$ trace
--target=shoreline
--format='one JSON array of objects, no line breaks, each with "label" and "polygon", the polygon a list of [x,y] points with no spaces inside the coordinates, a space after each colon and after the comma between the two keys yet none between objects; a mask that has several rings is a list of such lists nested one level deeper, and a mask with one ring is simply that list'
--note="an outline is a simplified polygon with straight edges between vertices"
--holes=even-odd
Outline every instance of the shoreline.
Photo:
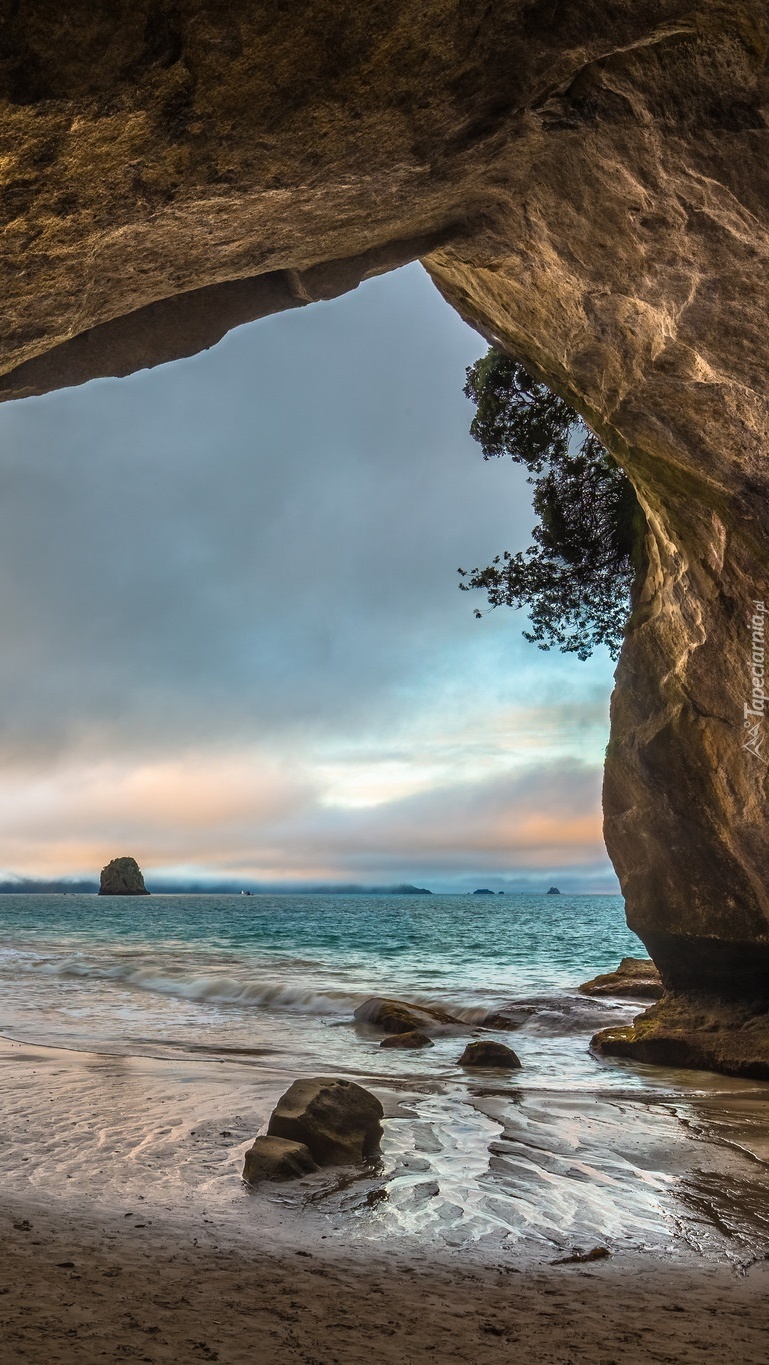
[{"label": "shoreline", "polygon": [[[621,1091],[577,1095],[512,1092],[504,1082],[481,1082],[456,1119],[466,1125],[470,1108],[487,1127],[475,1136],[491,1202],[500,1205],[505,1161],[532,1165],[511,1204],[523,1230],[516,1238],[471,1235],[479,1207],[470,1200],[462,1211],[463,1242],[442,1235],[440,1219],[425,1223],[438,1198],[401,1206],[399,1200],[438,1172],[448,1206],[467,1177],[468,1146],[421,1158],[438,1126],[436,1111],[451,1112],[457,1096],[410,1087],[403,1077],[376,1085],[390,1119],[384,1171],[347,1180],[344,1171],[251,1193],[241,1184],[242,1155],[289,1081],[287,1072],[258,1065],[92,1053],[0,1039],[0,1099],[4,1112],[0,1209],[0,1329],[8,1365],[97,1365],[104,1359],[129,1359],[164,1365],[209,1360],[225,1365],[358,1365],[369,1351],[386,1365],[501,1365],[513,1357],[538,1365],[699,1365],[707,1357],[763,1365],[769,1260],[740,1224],[731,1242],[713,1235],[729,1187],[744,1203],[729,1205],[730,1215],[748,1217],[755,1186],[744,1183],[752,1163],[759,1182],[769,1161],[765,1117],[769,1088],[758,1086],[698,1098],[700,1128],[682,1126],[680,1097],[653,1104]],[[612,1161],[628,1164],[618,1203],[593,1206],[603,1213],[543,1237],[543,1223],[526,1232],[526,1218],[558,1176],[588,1201],[602,1181],[615,1184],[621,1167],[589,1165],[608,1144],[604,1133],[593,1153],[569,1148],[576,1130],[619,1120],[625,1124],[626,1152],[612,1151]],[[693,1186],[690,1224],[657,1244],[627,1247],[615,1235],[631,1205],[662,1180],[669,1190],[710,1159],[709,1180]],[[605,1245],[612,1253],[604,1260],[555,1264],[566,1254]]]},{"label": "shoreline", "polygon": [[[5,1013],[0,1024],[0,1323],[10,1365],[95,1365],[112,1360],[355,1365],[372,1352],[387,1365],[451,1361],[495,1365],[514,1359],[550,1365],[599,1365],[737,1358],[751,1365],[765,1359],[763,1308],[769,1252],[769,1085],[597,1059],[587,1049],[596,1022],[636,1008],[587,999],[565,983],[565,958],[591,956],[578,942],[558,955],[542,947],[535,912],[457,927],[457,947],[443,948],[451,915],[384,926],[370,906],[308,922],[298,908],[288,925],[249,920],[245,948],[241,915],[222,926],[218,908],[204,905],[186,938],[174,903],[156,944],[147,926],[95,923],[92,943],[74,914],[72,940],[48,943],[45,911],[40,942],[7,946]],[[249,1191],[241,1179],[244,1155],[297,1075],[347,1075],[378,1095],[387,1115],[379,1165],[323,1171],[298,1181]],[[377,971],[397,998],[438,1001],[456,988],[463,1010],[513,1001],[525,1016],[512,1041],[524,1064],[521,1073],[471,1072],[458,1065],[465,1038],[437,1034],[429,1053],[401,1055],[339,1012],[351,992],[369,992]],[[617,916],[588,906],[589,944],[597,944]],[[595,1262],[570,1259],[597,1248],[608,1254]],[[337,957],[340,932],[355,950]]]},{"label": "shoreline", "polygon": [[216,1229],[218,1237],[248,1250],[253,1208],[274,1245],[305,1237],[354,1249],[362,1258],[386,1241],[394,1254],[449,1253],[458,1249],[475,1263],[513,1260],[520,1270],[601,1245],[614,1257],[644,1252],[668,1258],[693,1252],[738,1269],[769,1252],[767,1086],[720,1085],[686,1096],[662,1088],[644,1093],[628,1088],[546,1091],[491,1073],[439,1084],[431,1077],[354,1075],[382,1101],[387,1115],[380,1162],[359,1171],[331,1170],[250,1192],[241,1179],[245,1154],[297,1072],[264,1064],[265,1059],[220,1060],[90,1052],[0,1039],[0,1108],[4,1117],[0,1156],[0,1184],[7,1200],[45,1200],[65,1218],[85,1207],[101,1218],[121,1217],[137,1203],[148,1217]]},{"label": "shoreline", "polygon": [[207,1360],[233,1365],[267,1359],[287,1365],[357,1365],[369,1350],[387,1365],[419,1365],[430,1360],[497,1365],[514,1355],[538,1365],[563,1365],[567,1362],[674,1362],[683,1365],[733,1358],[747,1365],[761,1365],[766,1357],[765,1310],[769,1265],[761,1261],[741,1276],[717,1266],[628,1253],[594,1264],[520,1268],[505,1257],[484,1266],[457,1253],[403,1250],[389,1242],[355,1253],[303,1236],[299,1245],[272,1247],[255,1225],[252,1248],[229,1244],[203,1223],[196,1244],[192,1224],[88,1210],[54,1211],[33,1200],[0,1201],[0,1323],[8,1365],[129,1359],[158,1363]]}]

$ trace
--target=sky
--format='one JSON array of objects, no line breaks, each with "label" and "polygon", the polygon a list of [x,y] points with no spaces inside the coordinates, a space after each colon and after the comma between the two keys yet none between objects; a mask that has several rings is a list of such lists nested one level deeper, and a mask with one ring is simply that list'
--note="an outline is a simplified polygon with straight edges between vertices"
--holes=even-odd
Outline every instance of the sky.
[{"label": "sky", "polygon": [[151,888],[169,879],[226,880],[245,885],[415,882],[437,891],[546,889],[617,890],[601,837],[600,784],[613,666],[603,651],[586,663],[527,643],[523,616],[504,607],[475,619],[482,594],[458,592],[457,569],[486,565],[497,552],[527,547],[533,520],[525,472],[510,461],[485,461],[467,431],[474,410],[462,392],[465,370],[487,347],[441,298],[419,265],[365,282],[353,294],[241,327],[205,354],[130,376],[0,407],[0,877],[93,877],[111,856],[135,855]]}]

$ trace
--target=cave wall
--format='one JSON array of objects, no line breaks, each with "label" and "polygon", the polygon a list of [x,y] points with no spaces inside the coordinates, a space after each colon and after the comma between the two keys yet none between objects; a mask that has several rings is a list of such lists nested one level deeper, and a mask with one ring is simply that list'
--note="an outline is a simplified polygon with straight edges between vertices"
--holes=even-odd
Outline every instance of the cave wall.
[{"label": "cave wall", "polygon": [[646,567],[617,675],[605,780],[605,838],[626,895],[628,915],[673,990],[769,1001],[769,846],[766,813],[769,724],[764,753],[747,750],[744,707],[751,694],[751,619],[756,601],[768,603],[769,103],[767,4],[664,0],[491,0],[471,6],[440,0],[353,3],[215,0],[76,0],[65,7],[34,0],[0,2],[0,89],[4,230],[0,396],[11,399],[199,351],[242,321],[344,292],[369,275],[420,257],[446,298],[488,338],[503,346],[576,405],[629,471],[647,513]]}]

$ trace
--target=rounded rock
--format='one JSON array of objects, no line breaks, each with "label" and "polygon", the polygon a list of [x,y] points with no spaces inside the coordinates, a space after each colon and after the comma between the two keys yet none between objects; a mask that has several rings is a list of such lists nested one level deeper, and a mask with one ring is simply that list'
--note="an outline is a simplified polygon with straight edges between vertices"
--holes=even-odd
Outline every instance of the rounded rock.
[{"label": "rounded rock", "polygon": [[459,1065],[470,1068],[487,1068],[512,1070],[521,1068],[522,1064],[516,1053],[504,1044],[488,1040],[468,1044],[458,1061]]},{"label": "rounded rock", "polygon": [[402,1049],[406,1050],[433,1047],[433,1042],[427,1034],[418,1030],[394,1034],[383,1039],[380,1043],[380,1048]]},{"label": "rounded rock", "polygon": [[354,1017],[357,1022],[371,1025],[380,1029],[389,1034],[406,1033],[450,1025],[455,1025],[459,1022],[447,1012],[438,1007],[415,1006],[401,1001],[382,997],[371,997],[354,1011]]},{"label": "rounded rock", "polygon": [[357,1083],[343,1079],[316,1077],[297,1080],[277,1103],[268,1125],[268,1135],[304,1143],[319,1166],[360,1162],[377,1152],[382,1134],[381,1120],[384,1115],[383,1105],[376,1097]]},{"label": "rounded rock", "polygon": [[243,1178],[246,1183],[253,1186],[264,1181],[283,1181],[297,1178],[317,1170],[318,1166],[305,1144],[270,1135],[256,1138],[251,1148],[246,1151]]}]

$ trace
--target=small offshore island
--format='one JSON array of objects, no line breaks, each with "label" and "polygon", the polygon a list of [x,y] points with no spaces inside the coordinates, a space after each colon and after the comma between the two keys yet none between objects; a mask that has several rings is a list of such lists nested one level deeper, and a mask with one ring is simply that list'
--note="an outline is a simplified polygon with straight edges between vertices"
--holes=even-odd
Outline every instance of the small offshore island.
[{"label": "small offshore island", "polygon": [[113,896],[145,896],[150,894],[146,888],[142,873],[135,859],[129,856],[121,856],[111,860],[101,871],[98,895]]}]

